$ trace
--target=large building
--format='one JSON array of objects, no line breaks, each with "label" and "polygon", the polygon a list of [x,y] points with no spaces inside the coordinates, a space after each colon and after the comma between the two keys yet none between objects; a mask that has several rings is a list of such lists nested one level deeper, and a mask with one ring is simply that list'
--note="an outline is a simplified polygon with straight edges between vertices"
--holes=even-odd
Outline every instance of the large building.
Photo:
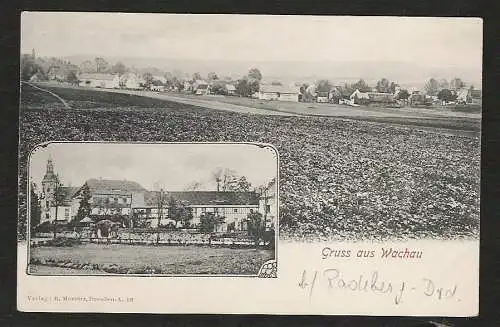
[{"label": "large building", "polygon": [[258,98],[261,100],[268,100],[287,101],[298,102],[299,98],[300,90],[296,87],[290,87],[279,85],[261,85],[258,94]]},{"label": "large building", "polygon": [[42,182],[41,204],[42,216],[41,223],[48,221],[52,223],[57,216],[57,222],[68,223],[75,219],[86,188],[91,196],[89,200],[91,211],[89,215],[94,221],[115,216],[130,221],[134,221],[144,227],[157,228],[158,224],[163,225],[174,224],[175,227],[181,227],[178,222],[171,220],[169,204],[173,201],[181,204],[192,212],[191,226],[199,226],[202,215],[206,213],[212,213],[218,216],[224,217],[224,221],[216,227],[216,231],[220,232],[231,231],[244,231],[248,229],[248,213],[253,212],[260,212],[265,220],[267,228],[274,227],[277,216],[276,185],[274,179],[259,195],[255,192],[190,191],[183,192],[153,191],[148,190],[135,181],[102,179],[90,178],[81,187],[71,187],[61,186],[59,179],[54,171],[53,161],[49,159],[47,163],[46,172]]},{"label": "large building", "polygon": [[98,88],[104,88],[111,89],[120,87],[120,79],[117,74],[97,73],[83,73],[78,76],[80,86]]}]

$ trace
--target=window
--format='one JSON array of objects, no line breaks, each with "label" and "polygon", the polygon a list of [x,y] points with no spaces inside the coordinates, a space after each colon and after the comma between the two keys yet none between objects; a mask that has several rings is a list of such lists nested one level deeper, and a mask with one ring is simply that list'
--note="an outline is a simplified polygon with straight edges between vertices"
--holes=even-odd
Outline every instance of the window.
[{"label": "window", "polygon": [[234,213],[237,213],[238,211],[237,207],[236,209],[235,207],[233,210]]},{"label": "window", "polygon": [[122,199],[124,204],[128,203],[127,202],[127,198],[125,197]]},{"label": "window", "polygon": [[48,200],[46,202],[46,208],[49,208],[50,206],[50,204]]},{"label": "window", "polygon": [[65,212],[64,215],[65,219],[69,219],[69,210],[70,212],[69,208],[65,208]]},{"label": "window", "polygon": [[270,211],[270,205],[266,205],[266,213],[269,213]]},{"label": "window", "polygon": [[116,203],[118,203],[118,199],[116,196],[114,199],[115,204]]},{"label": "window", "polygon": [[204,213],[206,213],[206,208],[201,208],[201,212]]}]

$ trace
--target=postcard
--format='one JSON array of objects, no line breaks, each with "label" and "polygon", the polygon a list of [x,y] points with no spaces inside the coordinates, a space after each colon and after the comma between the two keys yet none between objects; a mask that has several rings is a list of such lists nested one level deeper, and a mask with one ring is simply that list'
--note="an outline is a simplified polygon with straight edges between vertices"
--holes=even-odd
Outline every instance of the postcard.
[{"label": "postcard", "polygon": [[18,257],[17,309],[29,312],[62,312],[350,315],[464,317],[479,314],[479,267],[481,123],[482,103],[482,19],[474,18],[142,14],[74,12],[23,12],[21,19]]}]

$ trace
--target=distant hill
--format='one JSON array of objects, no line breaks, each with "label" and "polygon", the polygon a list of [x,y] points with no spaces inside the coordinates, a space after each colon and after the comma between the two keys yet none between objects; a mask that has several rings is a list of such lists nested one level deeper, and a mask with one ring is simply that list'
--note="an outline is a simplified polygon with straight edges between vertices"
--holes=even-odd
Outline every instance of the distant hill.
[{"label": "distant hill", "polygon": [[[225,76],[237,78],[247,73],[249,69],[254,67],[259,69],[266,80],[279,80],[285,83],[300,81],[314,81],[320,79],[328,79],[335,83],[341,83],[355,81],[363,77],[370,85],[384,77],[392,81],[396,81],[402,85],[423,85],[430,77],[451,79],[455,77],[459,77],[468,84],[472,84],[477,88],[481,88],[482,72],[471,67],[429,67],[423,66],[418,63],[400,62],[331,62],[265,61],[211,60],[192,60],[161,58],[141,58],[125,56],[121,57],[106,57],[105,59],[112,64],[120,61],[128,67],[143,68],[157,68],[166,72],[179,71],[189,76],[198,71],[202,76],[206,76],[209,72],[216,72],[220,77]],[[86,55],[64,57],[63,59],[68,60],[77,65],[86,60],[91,60],[98,56]]]}]

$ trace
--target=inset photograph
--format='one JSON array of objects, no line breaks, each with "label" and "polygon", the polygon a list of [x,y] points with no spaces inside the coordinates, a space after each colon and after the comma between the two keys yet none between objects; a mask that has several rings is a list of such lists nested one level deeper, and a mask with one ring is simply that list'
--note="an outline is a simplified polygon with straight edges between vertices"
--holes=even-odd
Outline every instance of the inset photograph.
[{"label": "inset photograph", "polygon": [[210,275],[276,277],[276,251],[278,208],[278,154],[274,147],[264,144],[240,143],[145,143],[64,142],[44,144],[31,152],[29,171],[29,254],[28,275],[100,275],[104,274],[185,276],[194,275]]}]

